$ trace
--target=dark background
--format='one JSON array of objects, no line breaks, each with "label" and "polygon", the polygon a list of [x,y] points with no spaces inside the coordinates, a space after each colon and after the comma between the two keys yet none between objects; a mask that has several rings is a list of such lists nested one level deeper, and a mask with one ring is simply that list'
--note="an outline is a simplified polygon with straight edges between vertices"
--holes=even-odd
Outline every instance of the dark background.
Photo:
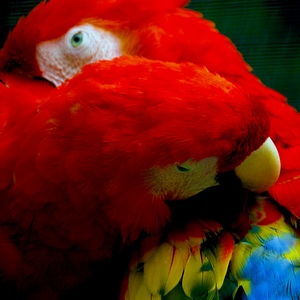
[{"label": "dark background", "polygon": [[[205,18],[214,22],[220,32],[231,38],[248,63],[252,66],[254,72],[261,80],[265,84],[275,89],[285,95],[288,99],[289,103],[295,107],[300,111],[300,0],[192,0],[188,7],[201,12]],[[40,0],[2,0],[0,7],[0,48],[1,48],[9,31],[16,23],[20,16],[27,14]]]}]

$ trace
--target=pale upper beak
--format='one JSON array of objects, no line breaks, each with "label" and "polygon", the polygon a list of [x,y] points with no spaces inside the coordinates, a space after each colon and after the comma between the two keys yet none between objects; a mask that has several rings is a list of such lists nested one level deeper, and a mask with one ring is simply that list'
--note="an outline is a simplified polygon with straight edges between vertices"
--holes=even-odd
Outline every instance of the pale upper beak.
[{"label": "pale upper beak", "polygon": [[260,193],[265,191],[269,189],[277,180],[279,176],[280,172],[280,160],[278,152],[271,138],[267,138],[267,139],[261,147],[251,153],[235,170],[237,177],[241,180],[243,187],[248,189],[251,191]]}]

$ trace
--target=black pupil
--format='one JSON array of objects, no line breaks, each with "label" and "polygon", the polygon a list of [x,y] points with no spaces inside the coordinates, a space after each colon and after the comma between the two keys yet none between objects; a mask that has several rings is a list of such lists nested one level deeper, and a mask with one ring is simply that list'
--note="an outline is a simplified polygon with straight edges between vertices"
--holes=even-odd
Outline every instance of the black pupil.
[{"label": "black pupil", "polygon": [[189,169],[188,168],[184,168],[184,167],[178,165],[177,167],[179,171],[184,172],[188,171]]},{"label": "black pupil", "polygon": [[77,43],[81,40],[79,36],[77,35],[75,35],[74,38],[74,42]]}]

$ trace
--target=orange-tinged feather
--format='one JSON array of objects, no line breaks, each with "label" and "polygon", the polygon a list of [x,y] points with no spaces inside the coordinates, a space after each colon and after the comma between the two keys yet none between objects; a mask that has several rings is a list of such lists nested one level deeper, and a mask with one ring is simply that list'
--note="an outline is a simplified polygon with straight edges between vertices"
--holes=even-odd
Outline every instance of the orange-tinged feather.
[{"label": "orange-tinged feather", "polygon": [[[298,169],[299,161],[298,157],[300,134],[300,118],[298,112],[288,105],[284,96],[263,85],[258,78],[251,73],[251,67],[244,61],[242,56],[229,39],[219,33],[212,22],[202,18],[201,14],[181,7],[187,3],[184,1],[166,1],[162,4],[158,1],[145,2],[133,0],[129,2],[124,0],[98,1],[93,0],[85,1],[80,10],[72,1],[51,0],[40,4],[25,19],[21,19],[19,23],[10,35],[4,48],[0,53],[0,63],[2,69],[19,68],[25,73],[37,76],[42,76],[35,59],[35,49],[40,42],[59,38],[73,26],[88,23],[109,30],[121,39],[124,54],[143,56],[155,60],[182,62],[192,62],[198,65],[206,67],[209,71],[221,75],[231,82],[240,86],[248,92],[253,101],[262,101],[268,110],[271,123],[271,130],[270,135],[280,152],[282,169]],[[289,184],[289,188],[280,193],[273,194],[274,198],[291,210],[289,201],[284,199],[285,194],[289,198],[298,193],[297,187]],[[80,5],[82,0],[77,0],[76,4]]]},{"label": "orange-tinged feather", "polygon": [[[145,234],[161,234],[164,228],[172,221],[170,208],[166,200],[182,200],[172,196],[172,190],[159,195],[153,194],[146,179],[148,170],[154,166],[165,167],[182,163],[191,158],[198,161],[211,156],[219,157],[217,171],[232,170],[268,137],[269,125],[263,106],[254,102],[240,89],[221,77],[190,63],[179,64],[154,61],[136,57],[123,57],[111,61],[101,62],[87,66],[73,79],[51,92],[48,97],[39,102],[33,94],[11,94],[10,102],[5,98],[0,98],[0,104],[5,114],[1,135],[15,139],[17,153],[9,150],[8,142],[3,144],[2,153],[12,157],[9,164],[10,173],[2,169],[4,179],[9,173],[12,179],[1,193],[0,210],[1,223],[13,229],[9,236],[20,246],[20,253],[30,266],[34,266],[36,276],[30,277],[31,284],[39,289],[36,293],[38,298],[51,288],[43,289],[51,280],[52,292],[61,295],[88,278],[92,272],[88,264],[95,260],[103,262],[111,258],[129,243],[133,243]],[[164,290],[168,291],[176,284],[180,271],[180,263],[188,265],[192,259],[204,262],[203,271],[197,273],[197,279],[184,287],[190,295],[200,291],[211,292],[217,285],[209,260],[201,251],[204,238],[203,233],[210,238],[219,234],[222,226],[215,221],[196,220],[192,226],[184,226],[169,247],[181,246],[181,238],[188,246],[175,251],[174,266],[170,257],[162,273]],[[154,256],[151,248],[156,243],[155,239],[142,247],[141,254],[147,264]],[[136,262],[144,262],[133,255],[132,272],[140,270]],[[153,279],[155,292],[161,289],[161,283]],[[191,266],[185,276],[194,276],[196,270]],[[22,283],[28,276],[25,270],[19,274]],[[148,296],[143,287],[137,294]],[[162,236],[158,243],[167,240]]]}]

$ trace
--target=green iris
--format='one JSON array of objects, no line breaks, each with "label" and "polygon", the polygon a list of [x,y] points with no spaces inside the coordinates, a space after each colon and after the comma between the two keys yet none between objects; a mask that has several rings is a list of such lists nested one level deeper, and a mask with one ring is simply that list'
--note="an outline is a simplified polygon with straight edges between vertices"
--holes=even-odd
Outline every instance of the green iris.
[{"label": "green iris", "polygon": [[74,34],[71,39],[71,43],[74,48],[77,48],[78,47],[82,44],[83,40],[83,33],[81,32],[77,32],[79,33]]}]

